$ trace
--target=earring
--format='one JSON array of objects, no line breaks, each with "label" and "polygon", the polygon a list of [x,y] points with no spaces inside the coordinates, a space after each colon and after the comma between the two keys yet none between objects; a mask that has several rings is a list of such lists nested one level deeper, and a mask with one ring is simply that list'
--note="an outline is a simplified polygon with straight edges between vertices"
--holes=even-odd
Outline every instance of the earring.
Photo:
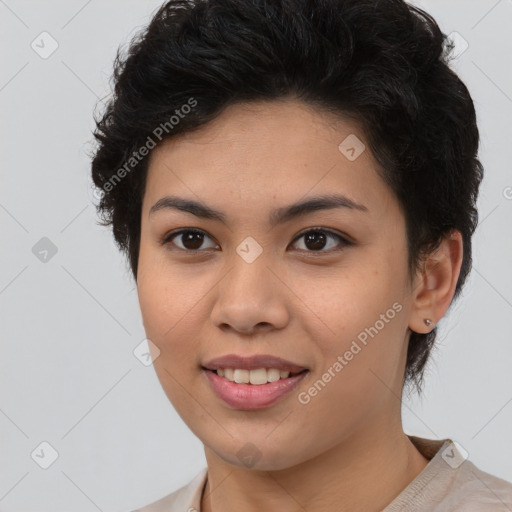
[{"label": "earring", "polygon": [[432,325],[430,324],[432,323],[430,319],[424,319],[425,324],[428,326]]}]

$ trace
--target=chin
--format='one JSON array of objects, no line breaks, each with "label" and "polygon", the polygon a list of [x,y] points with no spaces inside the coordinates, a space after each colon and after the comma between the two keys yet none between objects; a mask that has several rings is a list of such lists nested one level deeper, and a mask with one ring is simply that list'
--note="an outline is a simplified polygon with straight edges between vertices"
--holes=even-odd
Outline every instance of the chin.
[{"label": "chin", "polygon": [[302,462],[300,455],[297,451],[297,443],[291,443],[289,449],[282,445],[279,448],[266,446],[264,442],[258,443],[254,443],[250,441],[231,441],[229,446],[212,449],[216,456],[220,458],[228,464],[237,468],[258,471],[277,471],[287,469]]}]

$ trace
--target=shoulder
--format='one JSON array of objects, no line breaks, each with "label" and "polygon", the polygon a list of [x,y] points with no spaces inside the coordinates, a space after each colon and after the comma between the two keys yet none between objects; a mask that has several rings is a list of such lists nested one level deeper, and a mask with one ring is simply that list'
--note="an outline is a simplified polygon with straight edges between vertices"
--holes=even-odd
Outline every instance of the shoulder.
[{"label": "shoulder", "polygon": [[439,440],[431,440],[409,436],[411,440],[423,455],[430,461],[424,469],[400,494],[387,508],[383,512],[487,512],[512,511],[512,483],[506,481],[480,469],[467,458],[467,453],[458,443],[454,443],[451,439]]},{"label": "shoulder", "polygon": [[447,505],[453,506],[453,510],[464,512],[492,512],[512,510],[512,483],[495,476],[480,469],[467,459],[459,468],[451,483],[450,492],[446,498]]},{"label": "shoulder", "polygon": [[206,482],[207,468],[203,468],[189,483],[158,500],[146,506],[132,511],[133,512],[199,512],[201,495]]}]

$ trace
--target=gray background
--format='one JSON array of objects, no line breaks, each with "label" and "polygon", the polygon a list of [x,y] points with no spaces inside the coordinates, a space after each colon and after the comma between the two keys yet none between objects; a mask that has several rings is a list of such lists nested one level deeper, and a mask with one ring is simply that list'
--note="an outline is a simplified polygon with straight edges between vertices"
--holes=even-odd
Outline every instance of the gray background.
[{"label": "gray background", "polygon": [[[109,231],[96,225],[87,152],[92,148],[93,113],[107,93],[116,46],[127,43],[147,22],[161,1],[0,1],[0,55],[1,161],[0,217],[2,232],[0,259],[1,354],[0,363],[0,511],[126,511],[147,504],[188,482],[205,464],[201,442],[192,435],[167,400],[151,366],[146,366],[132,353],[145,338],[134,283]],[[487,171],[479,199],[480,223],[474,237],[474,267],[462,298],[440,324],[440,338],[427,378],[423,399],[412,397],[402,403],[406,433],[432,438],[452,437],[466,449],[471,460],[482,469],[512,482],[512,313],[512,197],[511,148],[512,80],[510,64],[512,52],[512,0],[482,1],[416,2],[434,16],[445,33],[457,32],[470,44],[453,65],[467,85],[475,101],[482,140],[480,156]],[[57,50],[45,60],[30,46],[34,40],[39,52],[51,50],[51,42],[45,31],[59,44]],[[48,442],[59,456],[47,470],[39,466],[51,462],[51,449],[40,443]]]}]

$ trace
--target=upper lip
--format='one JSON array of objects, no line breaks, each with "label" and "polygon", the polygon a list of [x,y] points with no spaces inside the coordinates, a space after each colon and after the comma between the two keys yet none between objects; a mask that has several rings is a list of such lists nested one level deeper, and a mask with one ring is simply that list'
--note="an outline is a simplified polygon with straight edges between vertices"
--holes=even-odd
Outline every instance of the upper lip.
[{"label": "upper lip", "polygon": [[212,359],[203,364],[202,367],[210,370],[216,370],[220,368],[244,369],[251,370],[262,368],[273,368],[294,373],[298,373],[308,368],[298,365],[290,361],[281,358],[266,354],[255,355],[251,356],[243,356],[235,354],[229,354]]}]

